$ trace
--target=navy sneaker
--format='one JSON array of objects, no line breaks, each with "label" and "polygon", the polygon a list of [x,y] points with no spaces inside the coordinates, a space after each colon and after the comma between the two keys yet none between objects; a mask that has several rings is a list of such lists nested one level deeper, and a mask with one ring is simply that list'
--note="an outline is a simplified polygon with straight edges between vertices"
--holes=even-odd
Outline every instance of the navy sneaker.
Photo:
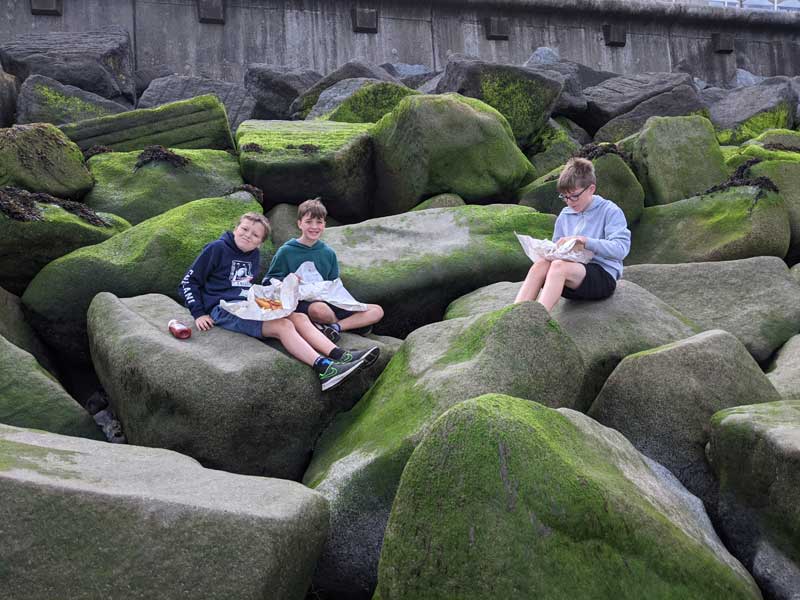
[{"label": "navy sneaker", "polygon": [[376,361],[380,354],[380,350],[378,346],[374,346],[365,350],[345,350],[344,353],[339,360],[339,362],[346,363],[362,360],[364,361],[364,367],[369,367]]},{"label": "navy sneaker", "polygon": [[370,334],[372,331],[373,327],[372,325],[368,325],[363,327],[352,329],[347,332],[350,333],[364,336]]},{"label": "navy sneaker", "polygon": [[340,340],[341,336],[340,330],[338,329],[338,325],[336,326],[314,322],[313,323],[328,339],[334,343],[336,343]]},{"label": "navy sneaker", "polygon": [[360,369],[364,364],[364,359],[363,358],[350,362],[346,362],[332,361],[327,368],[325,372],[318,374],[322,385],[322,392],[331,389],[339,384],[345,379]]}]

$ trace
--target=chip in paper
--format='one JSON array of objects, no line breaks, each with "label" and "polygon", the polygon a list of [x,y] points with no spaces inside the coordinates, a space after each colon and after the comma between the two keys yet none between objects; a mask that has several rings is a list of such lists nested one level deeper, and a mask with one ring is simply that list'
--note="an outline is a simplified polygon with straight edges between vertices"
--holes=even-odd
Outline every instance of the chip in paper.
[{"label": "chip in paper", "polygon": [[549,261],[558,260],[563,260],[585,264],[589,262],[595,254],[587,249],[579,250],[574,250],[576,239],[569,240],[560,246],[549,240],[535,239],[526,235],[522,235],[515,233],[526,255],[535,263],[541,259]]}]

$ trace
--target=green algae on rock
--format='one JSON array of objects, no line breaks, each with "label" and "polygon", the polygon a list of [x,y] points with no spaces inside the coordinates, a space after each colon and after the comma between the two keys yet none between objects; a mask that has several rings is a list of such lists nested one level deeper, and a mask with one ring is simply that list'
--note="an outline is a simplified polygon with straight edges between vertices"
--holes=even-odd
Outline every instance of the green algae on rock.
[{"label": "green algae on rock", "polygon": [[716,136],[720,144],[725,145],[740,144],[758,136],[768,130],[773,129],[785,129],[792,125],[794,117],[794,111],[795,107],[786,102],[766,111],[758,113],[731,128],[717,127]]},{"label": "green algae on rock", "polygon": [[405,212],[426,198],[441,193],[456,193],[468,203],[515,202],[517,190],[533,179],[534,169],[516,145],[509,124],[499,112],[481,101],[455,94],[411,96],[404,98],[395,110],[375,124],[372,134],[374,143],[376,183],[374,214],[383,215]]},{"label": "green algae on rock", "polygon": [[280,203],[299,204],[306,199],[321,196],[330,214],[343,221],[362,220],[370,216],[370,192],[372,188],[372,146],[369,135],[372,125],[367,123],[339,123],[331,121],[268,121],[250,120],[242,123],[235,134],[240,153],[240,163],[242,175],[246,181],[265,191],[265,211]]},{"label": "green algae on rock", "polygon": [[[401,84],[387,81],[365,80],[363,84],[350,95],[338,102],[336,106],[320,115],[315,117],[316,106],[307,118],[319,118],[331,121],[353,123],[374,123],[381,119],[384,115],[392,111],[403,98],[410,95],[416,95],[420,93]],[[321,102],[327,92],[338,86],[333,86],[320,95]]]},{"label": "green algae on rock", "polygon": [[562,165],[581,148],[580,144],[570,136],[566,128],[551,118],[545,125],[532,147],[526,151],[526,155],[538,174],[546,173]]},{"label": "green algae on rock", "polygon": [[745,569],[724,549],[697,499],[689,495],[672,476],[637,452],[623,436],[572,410],[551,410],[539,404],[496,393],[458,403],[432,425],[412,454],[402,475],[383,543],[376,598],[476,599],[651,598],[760,599],[760,592]]},{"label": "green algae on rock", "polygon": [[99,154],[89,159],[88,166],[96,181],[95,186],[84,200],[89,207],[119,215],[134,225],[192,200],[221,196],[243,183],[239,170],[238,160],[227,152],[216,150],[192,150],[176,149],[175,154],[190,161],[184,167],[176,167],[164,161],[150,162],[136,169],[139,152],[116,152]]},{"label": "green algae on rock", "polygon": [[27,322],[23,312],[20,298],[0,287],[0,336],[21,349],[33,355],[40,365],[56,377],[57,371],[51,357],[50,352]]},{"label": "green algae on rock", "polygon": [[426,210],[430,208],[444,208],[460,206],[464,206],[465,204],[462,198],[456,194],[448,193],[433,196],[422,202],[410,210],[413,211]]},{"label": "green algae on rock", "polygon": [[790,245],[786,256],[787,261],[791,264],[800,260],[800,152],[798,152],[795,159],[790,161],[782,160],[765,160],[750,167],[749,172],[753,177],[766,177],[777,186],[781,197],[784,201],[787,210],[790,229]]}]

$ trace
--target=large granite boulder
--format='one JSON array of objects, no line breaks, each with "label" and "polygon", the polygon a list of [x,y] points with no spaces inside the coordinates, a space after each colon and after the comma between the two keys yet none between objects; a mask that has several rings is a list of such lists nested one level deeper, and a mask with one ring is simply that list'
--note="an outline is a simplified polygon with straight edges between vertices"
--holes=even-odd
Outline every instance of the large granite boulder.
[{"label": "large granite boulder", "polygon": [[315,119],[319,118],[338,122],[359,123],[370,123],[377,122],[386,114],[392,111],[405,96],[419,94],[419,92],[397,83],[368,78],[343,79],[321,93],[317,102],[305,119]]},{"label": "large granite boulder", "polygon": [[393,82],[397,80],[381,67],[364,63],[357,60],[348,62],[315,83],[309,88],[300,94],[292,103],[289,110],[292,118],[304,119],[316,104],[322,92],[342,80],[357,78],[369,78]]},{"label": "large granite boulder", "polygon": [[[22,297],[32,325],[51,347],[60,352],[64,358],[73,362],[88,362],[89,356],[86,332],[86,312],[93,297],[101,291],[108,291],[124,298],[150,293],[161,293],[177,299],[178,282],[205,245],[233,227],[244,212],[261,210],[250,194],[240,193],[229,197],[197,200],[173,209],[134,226],[102,243],[78,249],[48,264],[29,285]],[[268,263],[272,250],[271,243],[262,245],[262,273]]]},{"label": "large granite boulder", "polygon": [[33,355],[0,336],[0,420],[1,424],[38,429],[60,434],[101,440],[105,439],[103,434],[87,411],[72,398],[55,378],[41,366]]},{"label": "large granite boulder", "polygon": [[653,116],[671,116],[700,115],[708,118],[708,111],[693,86],[684,84],[678,86],[671,90],[653,97],[639,104],[632,110],[612,119],[597,131],[594,137],[595,142],[616,142],[642,129],[648,119]]},{"label": "large granite boulder", "polygon": [[800,335],[794,335],[784,344],[776,354],[767,372],[767,377],[781,395],[784,400],[800,400]]},{"label": "large granite boulder", "polygon": [[170,161],[171,157],[165,154],[163,159],[151,161],[137,167],[141,152],[117,152],[97,154],[89,159],[88,166],[95,180],[95,186],[83,200],[91,208],[121,216],[133,225],[193,200],[223,196],[244,183],[240,173],[238,159],[227,152],[218,150],[189,150],[177,149],[171,153],[189,161],[181,166]]},{"label": "large granite boulder", "polygon": [[716,139],[712,125],[706,118],[699,116],[683,117],[653,117],[648,120],[635,142],[632,156],[639,179],[645,189],[645,206],[666,204],[694,196],[726,180],[728,175],[723,156]]},{"label": "large granite boulder", "polygon": [[753,177],[768,177],[777,187],[786,207],[788,215],[790,228],[790,245],[786,256],[790,264],[800,260],[800,153],[797,153],[795,160],[766,160],[750,167],[749,175]]},{"label": "large granite boulder", "polygon": [[587,100],[588,107],[584,117],[577,122],[595,132],[613,118],[629,112],[640,103],[663,93],[668,92],[681,85],[692,85],[692,79],[690,75],[683,73],[641,73],[635,75],[627,76],[623,75],[606,79],[598,84],[584,88],[583,92]]},{"label": "large granite boulder", "polygon": [[83,32],[49,31],[45,33],[25,33],[14,40],[0,45],[0,60],[5,71],[16,76],[21,84],[31,75],[38,74],[55,79],[66,85],[71,85],[112,100],[122,100],[132,105],[136,99],[133,71],[134,63],[133,50],[128,32],[120,27],[109,27],[100,30]]},{"label": "large granite boulder", "polygon": [[10,542],[0,548],[6,598],[19,598],[176,597],[303,600],[328,526],[327,504],[320,495],[293,482],[237,475],[203,468],[192,459],[167,450],[105,444],[0,425],[0,496],[0,519]]},{"label": "large granite boulder", "polygon": [[415,211],[426,210],[432,208],[447,208],[452,207],[465,206],[465,203],[461,197],[456,194],[444,193],[446,194],[439,194],[431,197],[411,209],[411,211]]},{"label": "large granite boulder", "polygon": [[800,288],[783,261],[774,257],[756,257],[743,260],[654,265],[650,264],[626,267],[623,275],[624,279],[634,282],[672,306],[703,329],[721,329],[733,333],[758,362],[764,362],[793,335],[800,331]]},{"label": "large granite boulder", "polygon": [[64,85],[54,79],[40,75],[32,75],[26,79],[20,90],[17,100],[17,123],[49,123],[58,125],[123,112],[130,108],[74,86]]},{"label": "large granite boulder", "polygon": [[720,481],[720,494],[718,510],[721,516],[721,530],[732,552],[751,572],[767,598],[778,600],[794,600],[800,587],[800,517],[796,495],[800,485],[800,401],[741,406],[719,412],[712,418],[709,448],[709,458]]},{"label": "large granite boulder", "polygon": [[717,483],[705,456],[705,448],[709,435],[709,422],[712,415],[720,410],[739,405],[743,400],[753,404],[780,400],[780,396],[742,344],[730,333],[720,330],[711,330],[671,344],[625,357],[609,377],[587,414],[599,422],[618,431],[640,451],[668,469],[712,511],[716,506]]},{"label": "large granite boulder", "polygon": [[[374,589],[382,537],[401,474],[410,455],[441,414],[458,402],[486,393],[509,393],[553,407],[572,406],[577,401],[583,367],[577,348],[539,304],[526,303],[475,317],[434,323],[411,333],[370,392],[350,412],[339,414],[319,442],[303,482],[328,497],[331,509],[331,531],[315,577],[315,585],[326,593],[368,599]],[[571,377],[564,377],[563,364],[569,364]]]},{"label": "large granite boulder", "polygon": [[645,207],[638,224],[632,227],[632,246],[626,264],[663,263],[677,263],[732,260],[760,256],[785,257],[790,241],[790,229],[788,213],[783,199],[777,194],[752,186],[739,186],[663,205]]},{"label": "large granite boulder", "polygon": [[16,120],[16,115],[17,101],[19,86],[17,79],[12,75],[5,73],[0,66],[0,127],[10,127]]},{"label": "large granite boulder", "polygon": [[551,76],[542,72],[515,66],[491,63],[460,55],[455,55],[448,61],[442,78],[437,85],[437,93],[455,92],[463,96],[479,99],[498,111],[507,119],[517,143],[523,147],[532,144],[547,122],[563,87],[562,78]]},{"label": "large granite boulder", "polygon": [[575,598],[616,599],[633,595],[644,598],[761,598],[759,590],[745,569],[725,550],[698,501],[658,465],[642,456],[623,436],[570,409],[551,410],[539,404],[493,393],[463,402],[446,412],[417,446],[403,473],[386,532],[380,562],[377,598],[439,598],[482,599]]},{"label": "large granite boulder", "polygon": [[49,351],[27,322],[24,315],[19,297],[0,287],[0,336],[19,348],[32,355],[42,367],[55,376],[57,371],[53,363]]},{"label": "large granite boulder", "polygon": [[252,64],[247,69],[244,79],[244,84],[247,90],[256,100],[256,106],[254,112],[254,118],[261,119],[268,119],[287,120],[291,118],[290,106],[295,99],[321,79],[322,75],[312,70],[279,65],[263,64]]},{"label": "large granite boulder", "polygon": [[85,167],[80,149],[52,124],[36,124],[18,125],[5,129],[0,129],[0,186],[17,186],[33,192],[42,192],[62,198],[79,199],[93,187],[93,181],[91,175]]},{"label": "large granite boulder", "polygon": [[710,106],[710,118],[717,131],[717,136],[721,144],[739,144],[756,136],[768,129],[783,128],[792,129],[798,97],[787,77],[774,77],[765,80],[757,85],[735,89]]},{"label": "large granite boulder", "polygon": [[580,150],[581,144],[571,136],[569,130],[553,119],[549,119],[538,136],[535,144],[526,151],[526,155],[538,174],[548,173],[554,169],[566,163],[566,161]]},{"label": "large granite boulder", "polygon": [[234,145],[224,106],[215,95],[204,95],[193,99],[174,102],[154,108],[132,110],[121,114],[95,118],[61,126],[62,131],[84,151],[94,146],[104,146],[120,152],[139,150],[151,145],[160,145],[171,148],[232,149]]},{"label": "large granite boulder", "polygon": [[134,73],[134,77],[137,97],[141,96],[153,80],[175,74],[174,69],[168,65],[164,64],[151,64],[138,68]]},{"label": "large granite boulder", "polygon": [[[394,353],[383,343],[380,359],[330,392],[321,393],[318,375],[308,366],[254,338],[217,327],[206,333],[195,330],[188,340],[177,340],[168,333],[167,322],[175,317],[193,327],[189,311],[163,295],[151,294],[121,300],[110,293],[99,293],[88,308],[88,333],[94,367],[130,443],[182,451],[208,467],[237,473],[299,480],[307,467],[315,440],[338,411],[350,409],[373,383]],[[374,342],[350,334],[341,342],[342,346],[366,348]]]},{"label": "large granite boulder", "polygon": [[264,209],[268,210],[279,203],[299,204],[306,199],[321,196],[330,214],[338,219],[348,222],[362,220],[371,216],[371,194],[374,178],[372,166],[372,146],[369,134],[372,124],[350,123],[339,123],[327,121],[267,121],[251,120],[242,124],[237,131],[236,140],[240,155],[240,168],[246,182],[265,190]]},{"label": "large granite boulder", "polygon": [[[38,218],[23,221],[10,218],[0,211],[0,286],[17,295],[22,294],[30,282],[42,268],[54,260],[84,246],[88,246],[105,241],[130,227],[128,222],[114,215],[102,213],[91,218],[74,213],[54,204],[45,203],[41,201],[32,201],[31,205]],[[0,203],[4,195],[0,193]]]},{"label": "large granite boulder", "polygon": [[394,214],[406,211],[428,197],[441,193],[456,193],[469,203],[485,203],[493,201],[513,202],[518,189],[533,179],[534,169],[516,145],[510,125],[499,112],[481,101],[454,94],[410,96],[402,100],[396,109],[376,124],[373,130],[376,182],[374,209],[376,215]]},{"label": "large granite boulder", "polygon": [[151,108],[177,101],[190,99],[199,96],[210,94],[215,95],[223,103],[232,130],[235,131],[241,122],[252,118],[256,102],[255,98],[250,94],[243,84],[192,76],[171,75],[153,80],[141,96],[136,107],[142,109]]},{"label": "large granite boulder", "polygon": [[387,334],[402,337],[422,325],[440,320],[448,304],[457,297],[487,284],[507,279],[522,280],[531,264],[520,247],[514,232],[526,233],[536,238],[551,237],[554,218],[525,207],[506,205],[492,205],[430,209],[371,220],[357,224],[327,229],[325,241],[337,252],[342,280],[349,291],[360,301],[381,304],[386,316],[375,328]]},{"label": "large granite boulder", "polygon": [[[609,299],[587,302],[562,299],[552,312],[552,317],[575,343],[586,367],[580,402],[574,408],[583,411],[587,410],[618,363],[628,355],[680,340],[693,335],[698,329],[691,321],[648,291],[628,281],[620,281],[614,294]],[[456,300],[448,306],[445,319],[460,318],[497,310],[511,304],[522,283],[500,282],[479,289]]]},{"label": "large granite boulder", "polygon": [[442,72],[432,71],[427,65],[419,64],[397,63],[384,63],[379,66],[386,71],[392,76],[408,87],[414,89],[441,73]]}]

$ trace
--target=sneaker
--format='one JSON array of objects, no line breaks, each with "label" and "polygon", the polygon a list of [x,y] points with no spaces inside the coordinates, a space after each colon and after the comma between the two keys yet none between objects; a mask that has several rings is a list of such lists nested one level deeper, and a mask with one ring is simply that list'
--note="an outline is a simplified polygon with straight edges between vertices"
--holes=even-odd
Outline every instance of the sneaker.
[{"label": "sneaker", "polygon": [[370,334],[372,331],[373,327],[372,325],[368,325],[363,327],[352,329],[347,332],[350,333],[364,336]]},{"label": "sneaker", "polygon": [[330,325],[313,322],[316,327],[331,341],[336,344],[341,338],[341,332],[334,327]]},{"label": "sneaker", "polygon": [[374,346],[365,350],[345,350],[344,353],[338,361],[342,363],[348,363],[364,359],[364,368],[371,366],[376,361],[380,354],[380,350],[378,346]]},{"label": "sneaker", "polygon": [[335,361],[331,362],[324,373],[320,373],[319,377],[322,384],[322,391],[328,390],[336,386],[349,376],[359,370],[364,364],[364,358],[346,363]]}]

